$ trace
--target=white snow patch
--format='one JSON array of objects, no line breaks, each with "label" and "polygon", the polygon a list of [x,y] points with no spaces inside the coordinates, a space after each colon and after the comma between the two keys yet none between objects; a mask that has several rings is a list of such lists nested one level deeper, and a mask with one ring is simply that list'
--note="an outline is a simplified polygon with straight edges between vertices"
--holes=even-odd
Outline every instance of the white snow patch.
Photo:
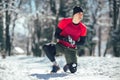
[{"label": "white snow patch", "polygon": [[64,80],[62,79],[67,80],[120,80],[120,58],[116,58],[114,57],[110,58],[100,57],[78,57],[78,69],[76,73],[72,74],[68,72],[69,73],[64,73],[62,69],[62,68],[65,64],[65,60],[63,56],[59,57],[57,57],[57,60],[61,68],[59,72],[56,74],[49,74],[49,73],[51,69],[51,65],[52,65],[50,61],[45,57],[40,58],[38,57],[27,56],[21,55],[17,56],[18,55],[14,56],[8,57],[5,59],[0,58],[0,80]]},{"label": "white snow patch", "polygon": [[15,51],[19,53],[24,53],[24,50],[23,49],[19,47],[15,47]]}]

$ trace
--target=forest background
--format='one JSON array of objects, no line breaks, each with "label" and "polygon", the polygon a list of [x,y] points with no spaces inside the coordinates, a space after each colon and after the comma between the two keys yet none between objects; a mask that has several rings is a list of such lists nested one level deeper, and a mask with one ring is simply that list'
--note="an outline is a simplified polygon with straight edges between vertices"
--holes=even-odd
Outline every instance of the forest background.
[{"label": "forest background", "polygon": [[120,1],[118,0],[0,0],[0,55],[4,57],[19,54],[23,54],[37,56],[43,56],[45,55],[42,49],[42,46],[47,43],[53,43],[57,41],[54,37],[55,28],[56,28],[59,21],[63,18],[72,16],[72,8],[77,5],[82,7],[84,12],[84,17],[82,21],[87,27],[88,30],[86,42],[84,46],[77,46],[79,47],[79,51],[78,55],[81,56],[105,56],[109,55],[111,56],[120,57]]}]

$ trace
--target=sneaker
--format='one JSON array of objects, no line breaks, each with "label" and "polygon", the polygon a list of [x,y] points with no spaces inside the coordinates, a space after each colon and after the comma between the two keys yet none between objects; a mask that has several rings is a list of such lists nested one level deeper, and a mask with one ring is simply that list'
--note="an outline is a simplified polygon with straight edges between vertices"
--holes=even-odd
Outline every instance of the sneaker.
[{"label": "sneaker", "polygon": [[51,73],[56,73],[59,69],[60,71],[60,67],[57,65],[53,65],[52,68]]},{"label": "sneaker", "polygon": [[64,72],[67,72],[68,68],[69,70],[69,65],[66,64],[63,68]]}]

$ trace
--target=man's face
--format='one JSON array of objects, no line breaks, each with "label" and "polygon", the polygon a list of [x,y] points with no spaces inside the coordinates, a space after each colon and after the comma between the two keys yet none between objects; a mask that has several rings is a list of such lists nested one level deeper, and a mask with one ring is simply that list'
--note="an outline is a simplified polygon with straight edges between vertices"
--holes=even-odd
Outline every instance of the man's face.
[{"label": "man's face", "polygon": [[84,13],[80,12],[73,15],[73,23],[75,23],[75,24],[80,22],[83,18],[83,14]]}]

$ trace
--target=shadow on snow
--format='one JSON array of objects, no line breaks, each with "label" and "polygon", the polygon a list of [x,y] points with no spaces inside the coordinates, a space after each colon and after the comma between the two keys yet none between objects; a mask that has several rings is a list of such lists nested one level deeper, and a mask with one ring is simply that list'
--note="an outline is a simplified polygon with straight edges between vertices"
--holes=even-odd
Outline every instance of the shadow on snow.
[{"label": "shadow on snow", "polygon": [[48,80],[51,78],[62,77],[64,77],[68,75],[69,74],[61,73],[54,73],[52,74],[31,74],[31,76],[35,76],[39,79],[43,79]]}]

